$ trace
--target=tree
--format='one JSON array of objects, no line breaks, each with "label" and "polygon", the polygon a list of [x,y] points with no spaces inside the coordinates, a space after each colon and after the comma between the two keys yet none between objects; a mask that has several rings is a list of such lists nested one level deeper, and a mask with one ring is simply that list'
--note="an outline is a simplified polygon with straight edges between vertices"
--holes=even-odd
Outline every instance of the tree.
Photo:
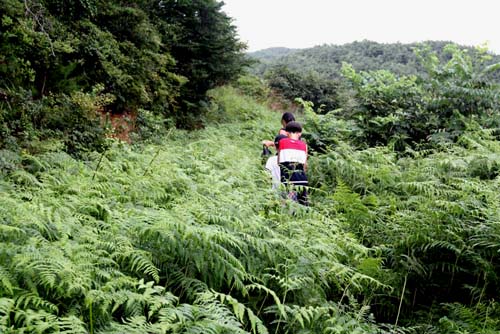
[{"label": "tree", "polygon": [[338,108],[339,104],[338,95],[339,83],[335,80],[327,79],[313,70],[309,72],[305,73],[294,70],[285,65],[277,65],[267,72],[265,76],[268,82],[270,87],[278,91],[286,98],[293,100],[296,98],[300,98],[304,100],[310,101],[317,107],[325,111],[329,111]]},{"label": "tree", "polygon": [[402,150],[407,145],[423,144],[427,141],[454,141],[464,132],[470,121],[475,121],[486,127],[498,127],[500,120],[496,112],[500,107],[498,97],[500,93],[499,86],[494,79],[493,73],[500,68],[500,63],[485,65],[491,58],[484,50],[472,53],[465,49],[460,49],[452,44],[444,48],[444,53],[449,59],[444,61],[428,47],[416,51],[425,71],[423,75],[415,76],[397,76],[386,70],[356,72],[351,65],[344,65],[343,74],[353,88],[353,97],[357,104],[353,108],[344,110],[344,117],[354,120],[363,133],[362,140],[372,146],[391,143],[398,149]]},{"label": "tree", "polygon": [[168,0],[159,2],[152,6],[149,13],[158,17],[164,43],[169,45],[169,50],[177,61],[175,70],[189,80],[182,88],[181,95],[182,110],[183,115],[177,115],[184,121],[186,113],[196,115],[202,112],[200,108],[206,98],[205,93],[210,89],[228,82],[240,75],[243,71],[244,66],[250,64],[249,60],[245,58],[243,52],[246,46],[237,39],[235,26],[232,25],[231,20],[222,10],[223,2],[212,0]]},{"label": "tree", "polygon": [[[142,119],[141,114],[151,115],[156,119],[174,119],[180,127],[194,127],[200,123],[200,116],[208,100],[205,93],[210,89],[233,80],[242,73],[244,65],[248,63],[243,53],[245,45],[238,40],[230,18],[221,10],[224,3],[213,0],[177,1],[162,1],[144,0],[129,2],[118,0],[103,1],[91,0],[27,0],[23,1],[5,0],[0,3],[0,43],[0,140],[23,133],[41,138],[41,131],[50,136],[55,134],[76,132],[66,121],[74,115],[77,120],[70,124],[81,124],[86,117],[93,120],[84,132],[90,132],[101,111],[120,113],[131,111]],[[96,101],[89,104],[99,107],[91,112],[75,115],[78,96],[94,96],[98,99],[100,93],[112,98],[106,98],[107,104]],[[89,142],[80,138],[76,143]],[[95,96],[97,86],[101,92]]]}]

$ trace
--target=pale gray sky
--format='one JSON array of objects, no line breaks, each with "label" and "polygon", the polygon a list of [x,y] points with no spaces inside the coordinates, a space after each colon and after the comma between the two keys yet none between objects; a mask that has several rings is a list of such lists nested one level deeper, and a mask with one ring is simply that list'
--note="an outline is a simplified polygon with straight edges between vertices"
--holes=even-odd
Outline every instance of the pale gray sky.
[{"label": "pale gray sky", "polygon": [[233,19],[241,40],[247,43],[250,51],[273,47],[305,48],[323,44],[342,44],[365,39],[385,43],[401,42],[406,43],[428,40],[449,40],[465,45],[474,46],[487,42],[489,49],[500,55],[500,0],[454,0],[342,0],[224,0],[225,4],[223,10]]}]

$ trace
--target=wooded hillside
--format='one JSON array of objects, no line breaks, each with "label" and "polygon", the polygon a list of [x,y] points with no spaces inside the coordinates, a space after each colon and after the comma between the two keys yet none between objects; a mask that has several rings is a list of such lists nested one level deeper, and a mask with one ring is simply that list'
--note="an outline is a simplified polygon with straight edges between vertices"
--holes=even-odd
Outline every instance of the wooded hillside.
[{"label": "wooded hillside", "polygon": [[200,116],[207,107],[206,91],[234,79],[241,73],[246,62],[243,52],[245,46],[238,40],[230,18],[221,10],[223,4],[214,0],[177,1],[138,1],[132,2],[84,0],[61,1],[57,0],[3,0],[0,5],[0,118],[0,146],[10,145],[20,141],[57,136],[66,139],[68,150],[75,152],[86,149],[102,149],[104,136],[97,129],[101,120],[95,109],[107,113],[130,114],[138,126],[153,127],[169,122],[181,127],[192,128],[202,126]]},{"label": "wooded hillside", "polygon": [[[447,41],[430,41],[406,44],[400,43],[379,43],[372,41],[365,40],[339,45],[332,45],[326,44],[304,49],[272,48],[249,53],[249,56],[260,62],[252,67],[252,73],[261,76],[274,67],[279,66],[287,66],[290,70],[306,73],[313,71],[329,79],[338,79],[343,61],[349,63],[358,71],[380,70],[382,69],[390,71],[397,75],[409,75],[421,73],[424,69],[413,51],[425,45],[438,54],[442,60],[449,60],[449,56],[443,52],[445,46],[454,43]],[[500,55],[491,54],[492,58],[490,63],[496,63],[500,61]],[[475,47],[456,45],[460,48],[466,49],[473,53],[475,52]]]},{"label": "wooded hillside", "polygon": [[[356,71],[364,72],[379,71],[386,71],[396,78],[405,78],[418,77],[421,83],[430,81],[433,75],[430,70],[431,63],[451,61],[453,55],[452,48],[463,50],[470,62],[470,66],[477,67],[494,65],[500,61],[500,56],[492,54],[483,47],[462,47],[453,43],[429,41],[425,43],[411,44],[384,44],[367,41],[362,41],[339,46],[331,45],[318,46],[313,48],[296,50],[279,48],[259,51],[249,55],[260,62],[252,66],[252,73],[266,80],[270,87],[281,94],[286,98],[291,100],[298,98],[313,102],[316,107],[320,107],[325,111],[336,109],[349,104],[346,100],[349,94],[349,80],[344,76],[343,65],[348,64]],[[484,79],[500,83],[500,73],[491,70]],[[431,61],[427,58],[430,53],[437,59]]]},{"label": "wooded hillside", "polygon": [[[276,53],[291,62],[271,67],[264,78],[243,74],[248,61],[220,2],[213,0],[120,1],[74,0],[3,0],[0,5],[0,330],[1,334],[123,334],[317,334],[495,334],[500,332],[500,192],[500,87],[497,79],[500,63],[483,48],[465,49],[453,44],[436,43],[409,51],[405,45],[384,46],[370,42],[354,43],[346,48],[320,47],[309,57],[306,51],[279,49],[259,53],[271,61]],[[278,132],[282,110],[275,111],[277,92],[296,103],[295,116],[304,128],[301,138],[307,143],[308,207],[293,201],[284,183],[275,188],[262,162],[262,139],[273,139]],[[116,139],[122,125],[128,140]],[[345,63],[330,54],[346,55]]]}]

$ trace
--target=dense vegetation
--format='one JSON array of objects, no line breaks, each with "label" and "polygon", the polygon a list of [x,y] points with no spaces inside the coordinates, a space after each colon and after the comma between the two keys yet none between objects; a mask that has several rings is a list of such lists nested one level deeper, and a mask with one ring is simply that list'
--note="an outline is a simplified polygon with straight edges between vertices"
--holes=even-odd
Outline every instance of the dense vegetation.
[{"label": "dense vegetation", "polygon": [[491,75],[500,69],[500,63],[489,65],[484,63],[491,58],[486,54],[480,54],[483,59],[477,60],[465,51],[450,44],[445,50],[451,57],[449,61],[441,63],[436,54],[424,49],[417,51],[427,72],[425,76],[397,76],[386,70],[366,72],[357,72],[349,65],[344,65],[343,74],[352,90],[349,97],[354,102],[346,103],[346,107],[338,111],[344,119],[353,121],[360,130],[357,134],[360,143],[369,145],[388,144],[401,151],[408,147],[422,146],[433,147],[437,144],[455,142],[472,120],[481,126],[497,128],[500,124],[499,114],[495,111],[500,109],[499,92],[499,85]]},{"label": "dense vegetation", "polygon": [[410,151],[402,158],[387,146],[359,150],[349,144],[348,125],[333,114],[318,115],[306,104],[304,122],[309,134],[337,144],[310,158],[313,206],[307,209],[293,203],[285,203],[271,190],[270,181],[260,165],[258,140],[274,134],[280,117],[229,87],[211,91],[212,105],[206,129],[193,132],[172,129],[155,144],[139,143],[132,146],[114,140],[104,153],[88,153],[80,161],[62,152],[60,141],[46,141],[33,152],[1,151],[0,246],[0,330],[5,333],[318,333],[494,333],[500,330],[500,307],[495,301],[499,283],[498,176],[500,169],[500,146],[489,132],[471,124],[454,145],[423,151]]},{"label": "dense vegetation", "polygon": [[353,296],[364,299],[362,290],[383,291],[389,288],[357,269],[361,265],[378,268],[367,260],[371,251],[342,231],[338,220],[315,210],[308,211],[294,205],[281,206],[279,199],[271,193],[268,178],[262,170],[255,138],[271,133],[278,118],[251,100],[239,97],[229,88],[212,93],[216,103],[210,116],[212,121],[233,119],[231,124],[215,124],[195,133],[173,130],[157,145],[141,145],[133,147],[115,142],[102,154],[89,154],[85,160],[77,160],[59,151],[55,142],[48,143],[36,154],[2,151],[2,166],[0,218],[2,231],[0,285],[0,328],[3,333],[31,332],[108,333],[241,333],[295,332],[302,327],[315,329],[342,328],[345,333],[360,326],[366,334],[377,328],[369,319],[368,309],[360,306]]},{"label": "dense vegetation", "polygon": [[238,41],[231,20],[221,9],[222,3],[212,0],[178,1],[149,1],[41,0],[2,0],[0,7],[0,147],[10,147],[40,138],[64,137],[68,151],[76,152],[87,149],[102,149],[105,145],[103,132],[96,131],[102,120],[96,110],[109,113],[125,114],[142,126],[151,127],[173,123],[183,127],[196,127],[201,124],[200,117],[207,104],[206,91],[237,77],[246,62],[243,52],[245,46]]},{"label": "dense vegetation", "polygon": [[[343,84],[345,83],[342,69],[343,63],[348,63],[357,71],[370,72],[368,71],[387,70],[397,77],[402,76],[410,77],[414,75],[428,80],[428,68],[415,51],[425,49],[434,53],[439,60],[443,62],[449,61],[452,57],[448,46],[453,43],[430,41],[425,43],[403,44],[399,43],[391,44],[384,44],[368,41],[363,41],[340,45],[324,45],[306,49],[295,49],[273,48],[248,54],[259,62],[252,67],[252,73],[267,80],[269,86],[291,100],[297,97],[313,102],[316,107],[323,105],[323,110],[328,111],[345,106]],[[465,50],[472,57],[472,61],[478,61],[482,58],[481,53],[485,52],[484,48],[461,47],[455,44],[457,48]],[[490,65],[500,62],[500,56],[489,54],[489,60],[481,60],[483,64]],[[500,82],[500,76],[498,72],[491,75],[496,81]]]},{"label": "dense vegetation", "polygon": [[[360,69],[355,61],[321,68],[315,66],[329,62],[303,58],[305,72],[284,64],[271,68],[265,76],[270,86],[255,76],[238,76],[244,70],[243,46],[235,37],[234,28],[216,0],[111,2],[86,0],[2,1],[0,66],[0,333],[232,333],[433,334],[500,333],[500,305],[496,296],[500,285],[499,94],[497,58],[484,51],[436,43],[411,55],[402,45],[385,47],[369,42],[354,43],[352,57],[367,54],[382,60]],[[281,115],[267,107],[274,88],[299,102],[309,149],[310,208],[285,200],[273,188],[260,160],[260,140],[275,136]],[[113,139],[113,131],[102,114],[128,115],[132,123],[129,143]],[[276,52],[290,60],[303,52],[277,49],[260,53],[270,61]],[[408,67],[387,66],[385,54],[399,54]]]},{"label": "dense vegetation", "polygon": [[[381,43],[365,40],[339,45],[330,45],[326,44],[304,49],[272,48],[249,53],[249,56],[260,62],[252,66],[252,73],[261,76],[270,69],[276,66],[286,66],[291,70],[305,73],[313,71],[330,79],[340,78],[342,63],[346,62],[352,65],[357,71],[368,71],[384,69],[398,75],[415,75],[425,70],[414,51],[414,50],[425,45],[438,54],[443,61],[450,59],[443,51],[447,46],[455,43],[443,41],[431,41],[407,44],[399,43]],[[459,48],[474,52],[475,48],[462,46],[454,44]],[[500,55],[493,55],[492,64],[500,61]]]}]

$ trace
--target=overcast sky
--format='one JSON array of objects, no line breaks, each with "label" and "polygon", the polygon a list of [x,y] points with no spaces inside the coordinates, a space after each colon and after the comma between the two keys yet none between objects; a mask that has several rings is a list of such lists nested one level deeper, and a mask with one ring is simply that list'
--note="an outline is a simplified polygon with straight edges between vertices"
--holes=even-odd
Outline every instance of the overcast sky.
[{"label": "overcast sky", "polygon": [[385,43],[401,42],[406,43],[428,40],[449,40],[465,45],[474,46],[487,42],[489,49],[500,55],[500,0],[453,1],[449,0],[280,0],[224,0],[225,5],[222,9],[233,19],[241,40],[247,43],[250,51],[273,47],[305,48],[323,44],[342,44],[365,39]]}]

